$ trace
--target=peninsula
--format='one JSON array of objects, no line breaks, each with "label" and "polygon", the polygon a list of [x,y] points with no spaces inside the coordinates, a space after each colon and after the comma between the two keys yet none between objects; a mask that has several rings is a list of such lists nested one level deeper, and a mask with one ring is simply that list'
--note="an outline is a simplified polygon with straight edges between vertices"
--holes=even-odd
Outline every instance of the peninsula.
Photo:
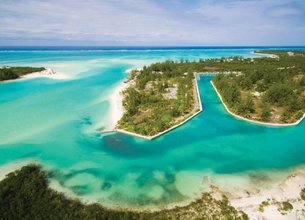
[{"label": "peninsula", "polygon": [[0,82],[3,81],[7,81],[19,79],[24,79],[40,77],[45,77],[57,79],[64,79],[67,77],[66,76],[62,74],[58,74],[57,72],[52,69],[43,67],[13,67],[3,66],[5,67],[0,67]]},{"label": "peninsula", "polygon": [[304,118],[305,106],[305,51],[297,51],[254,51],[263,55],[270,54],[266,57],[256,58],[230,57],[226,58],[201,60],[192,62],[184,61],[177,62],[169,61],[153,64],[140,70],[131,71],[130,78],[125,82],[130,85],[123,92],[123,104],[125,111],[117,126],[117,131],[150,139],[154,138],[182,124],[202,111],[201,103],[195,74],[215,74],[216,76],[212,81],[212,85],[229,113],[238,118],[267,125],[283,126],[296,125]]},{"label": "peninsula", "polygon": [[123,104],[125,111],[123,116],[118,123],[118,131],[143,137],[148,139],[152,139],[182,124],[202,111],[202,106],[200,101],[199,92],[197,81],[194,76],[193,72],[183,68],[181,69],[176,69],[178,64],[171,61],[167,61],[163,63],[155,63],[148,67],[144,66],[143,70],[132,70],[130,78],[126,81],[129,83],[129,87],[123,91]]},{"label": "peninsula", "polygon": [[234,59],[229,61],[232,65],[240,63],[240,65],[232,74],[218,74],[212,81],[213,86],[225,107],[228,112],[237,118],[244,119],[251,122],[272,126],[285,126],[296,125],[304,118],[305,108],[305,55],[304,51],[262,51],[262,53],[270,53],[274,56],[270,58],[248,59]]}]

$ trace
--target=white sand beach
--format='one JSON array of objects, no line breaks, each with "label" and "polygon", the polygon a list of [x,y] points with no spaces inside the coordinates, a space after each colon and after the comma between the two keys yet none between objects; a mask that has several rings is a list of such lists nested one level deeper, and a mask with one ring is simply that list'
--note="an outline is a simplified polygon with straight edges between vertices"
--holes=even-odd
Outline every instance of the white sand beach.
[{"label": "white sand beach", "polygon": [[[262,176],[257,176],[249,174],[233,175],[226,175],[217,177],[208,181],[211,185],[217,188],[211,188],[217,198],[220,192],[228,197],[231,205],[240,210],[244,211],[249,217],[249,219],[285,220],[296,219],[305,219],[305,214],[304,207],[305,201],[301,200],[300,193],[303,188],[305,188],[305,170],[303,166],[295,169],[286,171],[274,171],[262,173]],[[293,210],[281,213],[280,209],[282,202],[288,202],[293,206]],[[268,205],[264,206],[260,211],[259,207],[262,202],[268,202]]]},{"label": "white sand beach", "polygon": [[49,68],[46,68],[45,70],[38,72],[31,73],[20,77],[20,79],[29,79],[43,77],[54,79],[62,80],[64,79],[68,79],[69,77],[65,74],[61,73]]},{"label": "white sand beach", "polygon": [[[179,123],[167,129],[152,136],[148,136],[139,134],[121,129],[116,128],[116,126],[117,122],[114,127],[116,131],[122,133],[133,136],[143,138],[149,140],[151,140],[163,135],[164,134],[182,125],[203,111],[202,106],[200,95],[200,89],[199,91],[197,80],[195,76],[194,83],[194,89],[195,103],[193,111],[191,112],[189,116]],[[123,83],[126,85],[122,85],[118,87],[117,88],[120,92],[116,91],[115,91],[112,99],[112,106],[116,106],[116,108],[112,113],[112,119],[113,123],[118,121],[122,116],[124,112],[124,107],[123,109],[122,103],[123,97],[121,92],[131,84],[135,81],[130,81],[127,83]],[[132,69],[130,69],[126,71],[128,72],[129,74]],[[137,69],[138,71],[141,69]]]},{"label": "white sand beach", "polygon": [[114,130],[117,124],[117,123],[123,115],[124,113],[124,108],[122,103],[123,99],[122,93],[129,85],[129,83],[127,83],[121,82],[114,90],[110,98],[110,109],[111,107],[110,113],[111,111],[110,116],[111,120],[110,121],[110,128]]},{"label": "white sand beach", "polygon": [[[305,219],[304,205],[304,201],[300,200],[300,194],[301,190],[305,187],[305,173],[295,173],[288,177],[282,182],[270,188],[263,188],[256,193],[251,193],[247,196],[239,198],[233,198],[230,200],[232,205],[238,209],[242,210],[247,213],[250,219],[268,219],[272,220],[289,219]],[[278,210],[281,206],[281,202],[289,202],[293,207],[292,211],[288,211],[283,214]],[[268,201],[269,204],[260,211],[259,208],[260,204],[264,201]]]},{"label": "white sand beach", "polygon": [[262,53],[254,51],[252,51],[251,54],[259,55],[264,57],[275,58],[279,58],[277,55],[271,54]]},{"label": "white sand beach", "polygon": [[[113,91],[111,96],[110,97],[110,104],[111,108],[110,113],[111,111],[110,118],[111,118],[109,127],[114,130],[116,127],[118,122],[123,115],[124,113],[124,109],[122,101],[123,101],[123,91],[130,86],[133,82],[132,80],[127,82],[125,77],[124,81],[122,81],[117,85]],[[125,73],[130,74],[132,70],[136,70],[139,71],[143,68],[130,68],[125,71]]]},{"label": "white sand beach", "polygon": [[46,78],[58,80],[65,80],[70,78],[72,78],[68,76],[68,75],[61,72],[56,71],[50,68],[46,68],[45,70],[37,72],[30,73],[19,77],[20,78],[9,80],[1,81],[0,83],[10,83],[12,82],[25,80],[39,78]]}]

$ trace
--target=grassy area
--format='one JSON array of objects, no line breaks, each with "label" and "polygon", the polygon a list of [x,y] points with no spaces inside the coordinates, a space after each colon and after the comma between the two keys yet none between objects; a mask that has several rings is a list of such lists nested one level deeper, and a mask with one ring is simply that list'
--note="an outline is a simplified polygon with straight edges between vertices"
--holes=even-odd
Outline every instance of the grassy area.
[{"label": "grassy area", "polygon": [[4,67],[0,68],[0,81],[15,79],[19,78],[20,76],[35,72],[39,72],[40,71],[45,70],[45,68],[39,67],[40,68],[32,67]]},{"label": "grassy area", "polygon": [[9,174],[6,178],[0,182],[0,219],[13,220],[34,220],[39,219],[60,220],[81,220],[88,219],[93,220],[102,219],[100,220],[109,219],[117,220],[126,219],[153,219],[175,219],[179,220],[190,219],[248,219],[246,214],[237,210],[229,204],[228,200],[225,196],[220,200],[216,200],[209,193],[204,193],[201,198],[183,207],[178,207],[171,209],[152,212],[147,211],[139,212],[127,210],[112,210],[104,207],[98,204],[94,204],[86,205],[77,200],[67,198],[62,194],[48,188],[47,174],[38,166],[34,165],[29,165],[24,167],[20,170]]}]

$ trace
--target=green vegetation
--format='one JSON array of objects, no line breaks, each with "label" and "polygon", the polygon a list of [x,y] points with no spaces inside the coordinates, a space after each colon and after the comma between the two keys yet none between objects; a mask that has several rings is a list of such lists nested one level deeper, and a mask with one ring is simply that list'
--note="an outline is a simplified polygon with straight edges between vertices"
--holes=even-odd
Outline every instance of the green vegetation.
[{"label": "green vegetation", "polygon": [[296,121],[302,117],[305,111],[305,53],[302,51],[287,52],[281,51],[262,51],[265,53],[276,54],[276,58],[243,59],[235,58],[228,61],[227,67],[228,74],[218,74],[213,81],[225,102],[232,112],[236,113],[246,118],[264,122],[281,123],[291,123]]},{"label": "green vegetation", "polygon": [[183,61],[177,62],[168,61],[161,63],[156,63],[144,68],[140,71],[133,71],[129,80],[131,85],[124,93],[123,104],[126,110],[118,125],[119,128],[144,135],[153,135],[165,130],[182,121],[189,116],[195,113],[199,108],[196,102],[197,98],[194,92],[194,77],[193,73],[197,72],[202,73],[208,72],[219,73],[213,80],[223,99],[231,111],[244,117],[264,122],[281,123],[289,123],[294,122],[301,118],[305,111],[305,51],[260,51],[264,53],[274,54],[273,58],[268,57],[256,58],[249,58],[235,57],[215,59],[200,60],[196,62]]},{"label": "green vegetation", "polygon": [[0,69],[0,81],[15,79],[19,78],[20,76],[35,72],[37,72],[45,70],[45,68],[39,67],[41,68],[31,67],[3,67],[1,68]]},{"label": "green vegetation", "polygon": [[259,208],[258,208],[260,212],[264,212],[264,208],[270,205],[269,201],[270,203],[270,199],[266,200],[268,201],[263,201],[259,206]]},{"label": "green vegetation", "polygon": [[224,196],[222,200],[215,200],[209,193],[204,193],[201,198],[184,207],[177,207],[172,209],[153,212],[144,211],[138,212],[127,210],[112,210],[104,207],[98,204],[85,205],[78,200],[68,199],[62,194],[54,191],[48,188],[47,174],[39,167],[35,165],[29,165],[24,167],[20,170],[9,174],[6,178],[0,182],[0,219],[13,220],[38,220],[42,219],[57,220],[59,219],[64,220],[81,220],[88,219],[92,220],[99,219],[103,220],[106,219],[110,220],[127,219],[177,219],[237,219],[248,219],[246,214],[229,205],[228,199]]},{"label": "green vegetation", "polygon": [[300,195],[301,199],[305,201],[305,189],[304,187],[300,193]]},{"label": "green vegetation", "polygon": [[285,201],[281,203],[279,208],[278,209],[281,213],[282,214],[284,215],[285,214],[288,212],[290,212],[293,208],[292,204],[287,201]]},{"label": "green vegetation", "polygon": [[180,64],[169,61],[166,62],[153,64],[149,67],[145,67],[140,71],[132,71],[130,82],[131,86],[123,92],[124,97],[123,104],[126,110],[123,116],[119,122],[119,128],[145,135],[154,135],[169,128],[174,125],[177,124],[199,110],[199,107],[196,101],[197,100],[196,93],[194,86],[194,77],[193,72],[184,67],[184,63]]}]

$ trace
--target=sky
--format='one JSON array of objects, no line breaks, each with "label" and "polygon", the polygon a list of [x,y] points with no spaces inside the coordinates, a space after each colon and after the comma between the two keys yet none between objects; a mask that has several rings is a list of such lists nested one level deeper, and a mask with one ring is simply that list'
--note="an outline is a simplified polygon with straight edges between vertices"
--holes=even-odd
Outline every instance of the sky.
[{"label": "sky", "polygon": [[305,46],[305,0],[178,0],[0,0],[0,46],[114,46],[247,46],[264,46],[283,45],[292,46],[296,45]]}]

